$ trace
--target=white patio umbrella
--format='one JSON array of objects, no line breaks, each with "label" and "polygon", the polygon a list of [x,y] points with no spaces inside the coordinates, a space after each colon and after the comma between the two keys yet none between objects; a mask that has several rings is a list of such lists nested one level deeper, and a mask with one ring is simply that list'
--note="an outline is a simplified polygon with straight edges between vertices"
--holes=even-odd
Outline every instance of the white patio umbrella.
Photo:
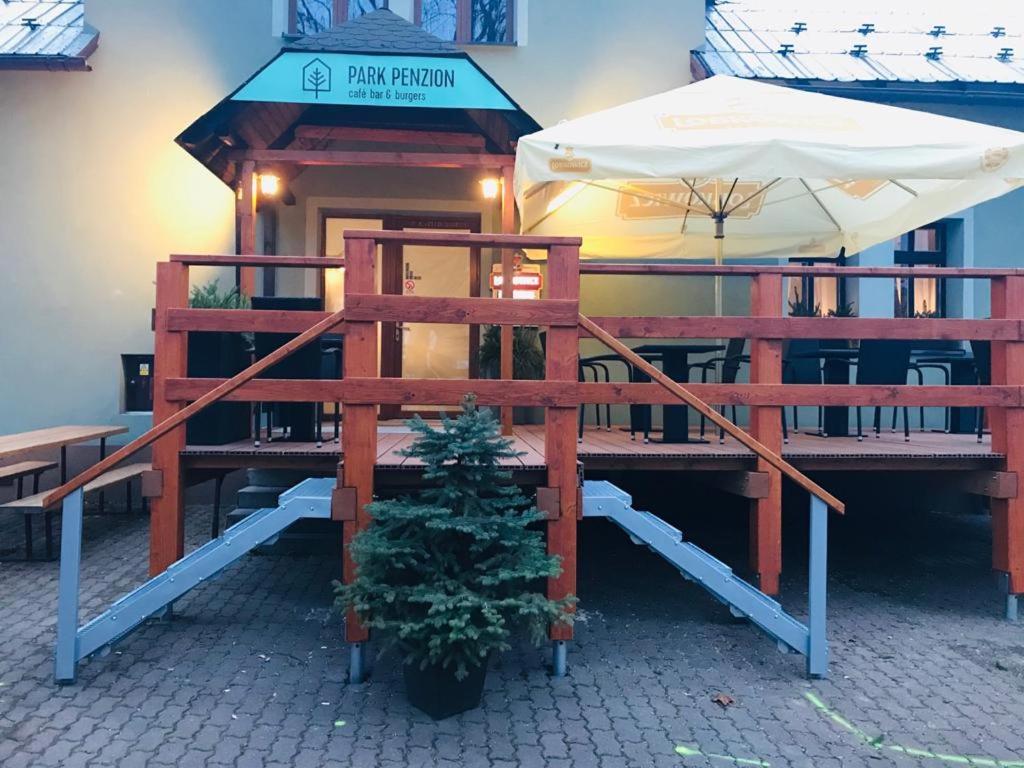
[{"label": "white patio umbrella", "polygon": [[[559,124],[518,140],[514,186],[524,233],[581,235],[586,258],[691,259],[772,257],[835,257],[843,247],[848,255],[1024,185],[1024,133],[916,111],[824,95],[718,75],[684,87]],[[716,290],[716,309],[720,312],[720,290]]]}]

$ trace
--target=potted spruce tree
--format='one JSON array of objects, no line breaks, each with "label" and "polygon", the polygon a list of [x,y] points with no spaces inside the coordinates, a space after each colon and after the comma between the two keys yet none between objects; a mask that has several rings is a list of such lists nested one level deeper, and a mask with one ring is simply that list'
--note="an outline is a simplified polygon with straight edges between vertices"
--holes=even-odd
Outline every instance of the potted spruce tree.
[{"label": "potted spruce tree", "polygon": [[[252,335],[238,332],[194,331],[189,333],[187,352],[187,375],[191,378],[229,378],[247,368],[251,361]],[[250,434],[249,405],[239,402],[218,402],[188,420],[186,427],[186,441],[193,445],[219,445],[244,439]],[[202,286],[193,286],[189,299],[189,307],[203,309],[248,309],[251,301],[237,287],[223,292],[219,286],[219,280],[215,279]]]},{"label": "potted spruce tree", "polygon": [[[545,353],[538,327],[518,326],[513,329],[513,378],[519,380],[543,380],[545,372]],[[500,379],[500,356],[501,350],[500,325],[485,326],[479,350],[480,368],[483,378]],[[513,421],[517,424],[543,424],[543,408],[527,406],[513,406]]]},{"label": "potted spruce tree", "polygon": [[386,643],[397,645],[403,656],[406,691],[411,703],[437,720],[478,706],[490,656],[509,648],[508,638],[517,627],[524,629],[539,643],[549,622],[570,622],[574,597],[552,602],[542,592],[544,580],[561,573],[559,558],[546,553],[542,532],[532,525],[543,517],[511,482],[511,473],[500,467],[500,460],[517,456],[489,411],[476,408],[473,396],[468,396],[457,419],[445,418],[437,429],[417,417],[408,423],[419,436],[404,455],[424,461],[426,486],[416,496],[376,502],[368,507],[373,522],[355,537],[350,547],[358,575],[348,586],[335,582],[338,608],[352,607],[366,627],[382,632]]}]

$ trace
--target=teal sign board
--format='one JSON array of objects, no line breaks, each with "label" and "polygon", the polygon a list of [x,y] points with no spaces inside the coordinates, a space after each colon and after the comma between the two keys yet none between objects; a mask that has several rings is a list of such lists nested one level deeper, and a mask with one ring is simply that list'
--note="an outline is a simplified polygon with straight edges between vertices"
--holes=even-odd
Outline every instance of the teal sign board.
[{"label": "teal sign board", "polygon": [[248,101],[371,106],[513,110],[517,107],[467,58],[370,55],[308,52],[284,52],[257,74],[231,98],[236,101]]}]

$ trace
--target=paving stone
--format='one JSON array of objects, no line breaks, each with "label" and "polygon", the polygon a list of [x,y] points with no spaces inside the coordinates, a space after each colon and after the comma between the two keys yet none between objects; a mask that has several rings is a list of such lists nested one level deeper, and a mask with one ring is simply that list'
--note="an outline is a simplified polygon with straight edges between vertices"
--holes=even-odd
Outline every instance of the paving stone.
[{"label": "paving stone", "polygon": [[[81,665],[78,684],[60,689],[51,682],[57,564],[36,562],[0,564],[0,620],[5,648],[0,658],[0,764],[5,768],[86,765],[109,766],[410,766],[628,768],[725,765],[729,758],[769,761],[774,768],[878,768],[885,766],[941,768],[938,762],[874,748],[811,704],[809,692],[873,738],[942,753],[1012,761],[1024,759],[1024,648],[1019,628],[1000,620],[1001,599],[991,584],[989,519],[982,516],[946,516],[901,509],[853,512],[832,529],[829,608],[832,663],[829,680],[806,681],[801,657],[781,655],[753,626],[731,622],[715,601],[609,526],[588,521],[581,524],[580,621],[570,650],[570,676],[559,681],[548,676],[547,653],[520,642],[491,667],[483,707],[436,724],[405,701],[400,666],[393,653],[378,659],[369,684],[346,686],[342,618],[329,610],[340,564],[328,557],[248,557],[176,604],[177,620],[150,623],[123,641],[111,655]],[[81,601],[83,617],[93,616],[146,578],[147,520],[125,516],[86,519]],[[701,514],[669,519],[720,558],[742,569],[745,543],[727,517]],[[806,599],[803,528],[787,519],[782,602],[800,616]],[[189,548],[201,544],[210,524],[208,507],[188,508],[186,534]],[[0,520],[0,550],[18,548],[21,528]],[[710,700],[721,691],[735,700],[726,710]],[[698,754],[676,755],[678,745]]]}]

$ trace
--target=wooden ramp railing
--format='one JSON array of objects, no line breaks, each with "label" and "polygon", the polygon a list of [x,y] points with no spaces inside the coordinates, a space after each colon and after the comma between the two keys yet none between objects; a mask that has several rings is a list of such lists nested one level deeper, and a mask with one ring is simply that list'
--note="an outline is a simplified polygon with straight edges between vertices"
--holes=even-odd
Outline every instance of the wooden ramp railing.
[{"label": "wooden ramp railing", "polygon": [[825,503],[829,507],[842,515],[845,511],[845,504],[794,467],[779,455],[760,442],[753,436],[720,414],[715,409],[680,385],[587,317],[580,313],[579,324],[594,337],[606,345],[630,364],[643,372],[653,380],[722,429],[766,462],[788,477],[799,486]]},{"label": "wooden ramp railing", "polygon": [[44,500],[44,506],[53,506],[77,490],[184,423],[188,419],[224,398],[279,362],[344,322],[344,310],[338,310],[233,377],[225,381],[135,439],[51,492]]}]

